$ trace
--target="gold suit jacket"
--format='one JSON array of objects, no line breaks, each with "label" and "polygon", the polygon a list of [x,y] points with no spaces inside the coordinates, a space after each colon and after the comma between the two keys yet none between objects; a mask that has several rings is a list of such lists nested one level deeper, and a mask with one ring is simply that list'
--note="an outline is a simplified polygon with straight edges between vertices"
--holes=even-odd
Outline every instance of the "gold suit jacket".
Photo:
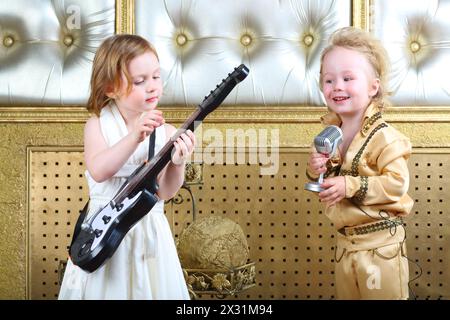
[{"label": "gold suit jacket", "polygon": [[[380,219],[384,219],[388,216],[405,216],[412,210],[413,200],[407,193],[409,186],[409,173],[407,162],[411,154],[412,149],[409,139],[383,120],[380,109],[372,103],[366,110],[361,128],[352,141],[343,159],[339,154],[328,162],[325,177],[340,175],[345,177],[346,189],[345,198],[335,205],[327,208],[325,212],[337,229],[373,222]],[[335,113],[331,112],[321,118],[323,125],[341,125],[340,119]],[[318,178],[307,171],[309,178]]]}]

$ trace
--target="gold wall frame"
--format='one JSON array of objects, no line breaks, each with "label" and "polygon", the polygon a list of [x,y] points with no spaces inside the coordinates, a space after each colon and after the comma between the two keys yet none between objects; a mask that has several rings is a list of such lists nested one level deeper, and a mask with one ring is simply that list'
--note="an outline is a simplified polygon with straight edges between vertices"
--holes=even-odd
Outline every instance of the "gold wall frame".
[{"label": "gold wall frame", "polygon": [[[291,123],[316,122],[326,111],[326,107],[299,105],[266,105],[262,108],[258,105],[238,105],[221,107],[205,121],[226,122],[233,118],[233,122],[244,123]],[[70,105],[62,107],[36,106],[12,106],[0,105],[0,123],[27,122],[47,123],[52,122],[58,123],[63,122],[84,123],[89,115],[84,106]],[[422,123],[429,122],[439,122],[450,123],[450,106],[394,106],[387,111],[388,120],[392,122],[403,122],[407,123],[416,122]],[[135,0],[116,0],[116,33],[134,33],[135,29],[134,13],[135,7]],[[352,0],[351,7],[352,12],[351,19],[351,25],[369,31],[370,25],[372,0]],[[181,105],[162,106],[168,120],[173,122],[180,123],[186,118],[186,111],[189,107]]]},{"label": "gold wall frame", "polygon": [[[84,106],[37,106],[23,105],[19,106],[1,105],[0,110],[0,179],[1,183],[0,202],[0,299],[24,299],[31,298],[30,293],[28,264],[29,230],[29,217],[31,166],[32,153],[59,150],[78,152],[82,149],[84,123],[89,115]],[[225,134],[226,129],[254,129],[279,130],[280,146],[287,149],[307,148],[321,127],[318,119],[327,111],[325,107],[289,105],[281,106],[253,106],[239,105],[220,107],[206,119],[204,129],[214,128]],[[426,158],[426,152],[419,152],[423,148],[437,148],[441,150],[450,147],[450,106],[395,106],[387,110],[385,119],[410,137],[416,152]],[[116,0],[116,33],[134,33],[134,0]],[[352,0],[352,25],[368,30],[371,0]],[[162,106],[167,121],[176,125],[182,123],[193,110],[189,106]],[[284,288],[274,288],[265,282],[261,285],[276,291],[273,295],[282,297],[280,291]],[[249,294],[251,298],[270,297],[256,292],[254,287]],[[448,153],[445,149],[442,153],[444,163],[449,163]]]},{"label": "gold wall frame", "polygon": [[129,33],[133,34],[135,29],[134,28],[134,6],[135,0],[116,0],[116,33]]},{"label": "gold wall frame", "polygon": [[352,0],[352,25],[361,29],[369,31],[370,7],[370,0]]}]

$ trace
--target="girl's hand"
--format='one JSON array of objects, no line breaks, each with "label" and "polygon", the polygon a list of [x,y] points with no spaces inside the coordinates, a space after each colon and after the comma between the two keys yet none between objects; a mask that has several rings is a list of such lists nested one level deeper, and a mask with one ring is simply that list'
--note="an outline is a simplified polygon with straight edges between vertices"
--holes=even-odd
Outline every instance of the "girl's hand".
[{"label": "girl's hand", "polygon": [[307,164],[309,168],[310,172],[314,173],[314,174],[318,175],[327,171],[326,164],[329,158],[329,156],[321,153],[314,152],[312,153],[311,153]]},{"label": "girl's hand", "polygon": [[337,176],[339,177],[334,177],[326,179],[324,181],[321,185],[321,187],[327,189],[319,193],[319,197],[321,202],[325,202],[326,206],[329,207],[335,204],[344,198],[345,198],[346,187],[345,180],[345,176]]},{"label": "girl's hand", "polygon": [[136,121],[133,128],[132,133],[138,143],[144,141],[146,137],[150,135],[156,128],[164,124],[165,121],[162,115],[162,111],[155,109],[147,112],[143,112],[139,118]]},{"label": "girl's hand", "polygon": [[175,148],[172,154],[171,160],[175,165],[179,166],[184,164],[186,160],[192,153],[196,142],[195,136],[191,130],[187,130],[186,132],[180,135],[174,143]]}]

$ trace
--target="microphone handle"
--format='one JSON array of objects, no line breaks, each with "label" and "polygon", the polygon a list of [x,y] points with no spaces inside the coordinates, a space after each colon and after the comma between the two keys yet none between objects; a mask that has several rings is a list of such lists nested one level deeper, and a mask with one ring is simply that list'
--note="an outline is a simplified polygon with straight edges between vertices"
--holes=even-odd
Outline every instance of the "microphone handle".
[{"label": "microphone handle", "polygon": [[317,182],[319,185],[323,183],[323,179],[324,173],[321,173],[319,177],[318,182]]}]

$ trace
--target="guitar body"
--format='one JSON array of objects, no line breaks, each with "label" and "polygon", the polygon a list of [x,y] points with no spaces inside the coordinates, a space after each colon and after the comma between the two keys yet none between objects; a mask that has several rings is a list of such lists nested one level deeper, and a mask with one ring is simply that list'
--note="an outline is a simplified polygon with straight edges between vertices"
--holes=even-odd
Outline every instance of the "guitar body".
[{"label": "guitar body", "polygon": [[156,193],[158,187],[156,183],[157,176],[170,160],[174,142],[184,131],[189,129],[193,131],[208,114],[218,107],[237,84],[246,78],[249,72],[248,68],[242,64],[231,73],[207,96],[190,117],[158,153],[150,161],[143,164],[133,172],[114,197],[104,208],[85,219],[85,214],[81,214],[75,228],[71,245],[69,249],[70,257],[73,263],[88,272],[93,272],[112,256],[129,230],[152,209],[158,200]]},{"label": "guitar body", "polygon": [[129,230],[142,218],[149,212],[158,201],[158,197],[144,189],[132,198],[125,200],[120,210],[112,208],[110,204],[101,209],[92,223],[92,228],[88,229],[80,228],[79,232],[70,248],[70,256],[73,263],[88,272],[93,272],[98,268],[112,256]]}]

